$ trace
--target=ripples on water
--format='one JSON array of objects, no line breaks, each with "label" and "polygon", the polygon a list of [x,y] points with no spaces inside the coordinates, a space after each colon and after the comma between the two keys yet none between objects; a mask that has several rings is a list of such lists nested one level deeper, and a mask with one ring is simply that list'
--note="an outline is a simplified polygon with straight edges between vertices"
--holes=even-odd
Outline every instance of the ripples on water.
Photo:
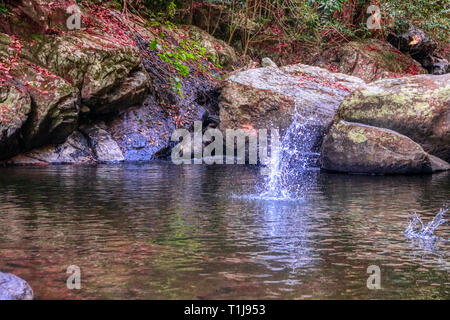
[{"label": "ripples on water", "polygon": [[[177,166],[162,162],[143,165],[80,167],[61,166],[38,168],[2,168],[0,172],[0,270],[17,274],[30,282],[38,298],[147,298],[151,299],[242,298],[449,298],[449,242],[437,242],[430,248],[404,236],[409,211],[415,211],[429,221],[450,197],[450,175],[446,173],[429,176],[401,176],[393,177],[326,174],[311,170],[304,172],[311,183],[300,191],[301,201],[280,201],[249,199],[245,195],[258,194],[256,186],[263,181],[256,168],[243,166]],[[74,263],[82,268],[82,291],[66,290],[66,268]],[[374,264],[381,267],[381,290],[367,290],[367,267]],[[447,223],[436,230],[436,236],[447,238],[450,231]]]}]

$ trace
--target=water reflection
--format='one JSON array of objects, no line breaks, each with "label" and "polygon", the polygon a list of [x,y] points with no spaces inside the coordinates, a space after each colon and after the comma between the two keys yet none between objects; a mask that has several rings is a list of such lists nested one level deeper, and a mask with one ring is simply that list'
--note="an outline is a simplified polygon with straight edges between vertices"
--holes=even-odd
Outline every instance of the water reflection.
[{"label": "water reflection", "polygon": [[[445,298],[449,296],[449,243],[440,243],[432,251],[403,236],[409,210],[431,218],[450,197],[450,174],[431,176],[389,177],[334,175],[312,171],[307,173],[308,191],[299,195],[299,201],[262,201],[248,196],[257,193],[257,186],[262,180],[257,168],[240,166],[176,166],[163,162],[147,165],[134,165],[87,167],[3,168],[0,172],[0,270],[14,273],[30,281],[38,298],[186,298]],[[380,264],[383,277],[383,290],[376,292],[366,289],[366,267],[372,264]],[[66,268],[72,264],[80,265],[83,273],[82,291],[70,291],[65,288]],[[443,225],[438,232],[448,239],[449,225]]]}]

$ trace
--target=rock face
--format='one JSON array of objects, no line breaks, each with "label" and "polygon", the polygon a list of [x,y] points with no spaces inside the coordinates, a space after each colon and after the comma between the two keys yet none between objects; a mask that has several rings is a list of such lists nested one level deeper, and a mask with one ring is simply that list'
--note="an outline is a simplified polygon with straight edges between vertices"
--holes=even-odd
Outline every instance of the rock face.
[{"label": "rock face", "polygon": [[[231,47],[196,27],[186,26],[176,29],[147,27],[142,19],[131,14],[126,17],[117,11],[91,3],[85,3],[81,8],[81,30],[66,30],[66,20],[70,14],[65,13],[68,7],[77,3],[73,0],[55,1],[43,0],[19,0],[7,5],[10,11],[0,28],[0,44],[0,159],[12,164],[68,164],[131,161],[147,161],[166,153],[171,148],[170,137],[175,128],[189,128],[195,120],[218,119],[218,80],[224,72],[213,63],[229,66],[237,61],[237,55]],[[186,57],[184,73],[180,73],[169,58],[163,59],[161,53],[167,52],[162,45],[176,53],[178,49],[195,53]],[[159,48],[152,50],[149,43],[156,37],[162,37],[158,41]]]},{"label": "rock face", "polygon": [[[356,173],[393,174],[427,173],[433,171],[431,161],[427,153],[416,143],[407,137],[391,130],[355,123],[343,121],[339,121],[332,126],[329,132],[324,139],[321,151],[321,168],[328,170],[341,172]],[[439,170],[438,165],[433,168]]]},{"label": "rock face", "polygon": [[88,107],[93,114],[106,114],[142,102],[147,92],[149,78],[141,63],[140,53],[136,47],[123,45],[107,35],[101,35],[81,31],[62,35],[57,37],[51,36],[44,36],[36,40],[34,44],[28,48],[33,61],[48,68],[51,72],[62,76],[75,87],[81,88],[81,105]]},{"label": "rock face", "polygon": [[[49,142],[62,142],[76,127],[78,118],[77,89],[60,77],[18,56],[22,51],[21,45],[15,38],[0,34],[0,57],[6,60],[7,70],[4,82],[6,86],[2,91],[2,111],[3,116],[0,120],[0,127],[10,127],[9,134],[4,136],[3,147],[6,151],[0,154],[0,160],[8,157],[24,148],[28,149]],[[20,98],[16,95],[21,91]],[[12,126],[16,129],[11,130]]]},{"label": "rock face", "polygon": [[[1,29],[16,34],[8,35],[0,33],[0,81],[1,85],[0,96],[0,160],[7,159],[19,153],[50,144],[54,147],[63,143],[66,139],[78,127],[80,109],[85,117],[110,114],[141,103],[147,96],[150,78],[141,63],[141,55],[133,40],[116,30],[116,33],[108,32],[110,27],[98,21],[96,26],[80,31],[64,32],[52,29],[53,24],[67,20],[65,9],[75,1],[66,1],[57,4],[46,1],[33,0],[15,2],[12,10],[14,14],[9,17]],[[32,40],[21,40],[20,37],[28,37],[32,30],[40,32]],[[21,28],[17,27],[19,16],[24,19]],[[57,15],[64,8],[63,19],[56,19]],[[110,20],[114,19],[112,12],[105,10],[102,15],[111,14]],[[82,22],[88,22],[94,19],[88,15]]]},{"label": "rock face", "polygon": [[368,82],[384,78],[397,78],[410,75],[426,74],[427,72],[420,64],[409,56],[404,54],[389,43],[374,39],[365,41],[353,41],[325,51],[315,58],[312,63],[317,66],[329,69],[330,70],[359,77]]},{"label": "rock face", "polygon": [[302,117],[314,119],[314,126],[322,133],[327,129],[333,119],[335,112],[342,100],[354,90],[365,86],[364,81],[355,77],[330,72],[321,68],[299,64],[278,68],[269,67],[249,70],[232,75],[226,82],[222,90],[220,101],[220,130],[235,129],[252,127],[256,129],[267,129],[278,128],[282,131],[290,125],[296,112]]},{"label": "rock face", "polygon": [[410,138],[421,145],[425,151],[450,162],[450,74],[436,76],[428,75],[421,75],[397,79],[386,79],[377,81],[352,93],[340,106],[336,115],[336,121],[342,120],[364,124],[393,130]]},{"label": "rock face", "polygon": [[5,158],[13,154],[19,150],[19,142],[21,138],[21,129],[25,123],[31,110],[31,100],[30,96],[25,89],[18,87],[11,83],[6,83],[0,86],[0,156]]},{"label": "rock face", "polygon": [[32,288],[28,284],[27,282],[20,278],[12,274],[6,273],[0,273],[0,300],[33,300],[34,297]]}]

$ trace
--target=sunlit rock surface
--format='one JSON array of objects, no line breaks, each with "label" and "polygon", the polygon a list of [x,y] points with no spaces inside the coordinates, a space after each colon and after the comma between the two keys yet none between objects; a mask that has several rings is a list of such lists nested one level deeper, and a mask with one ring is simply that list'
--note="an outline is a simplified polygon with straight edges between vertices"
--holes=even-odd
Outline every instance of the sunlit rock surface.
[{"label": "sunlit rock surface", "polygon": [[312,117],[318,120],[316,124],[322,132],[329,126],[340,103],[354,90],[365,86],[364,81],[358,78],[338,73],[333,73],[321,68],[298,64],[279,68],[268,67],[248,70],[232,75],[226,82],[223,88],[220,99],[220,126],[222,130],[248,127],[269,129],[276,128],[283,130],[289,127],[293,120],[293,116],[298,112],[300,117]]}]

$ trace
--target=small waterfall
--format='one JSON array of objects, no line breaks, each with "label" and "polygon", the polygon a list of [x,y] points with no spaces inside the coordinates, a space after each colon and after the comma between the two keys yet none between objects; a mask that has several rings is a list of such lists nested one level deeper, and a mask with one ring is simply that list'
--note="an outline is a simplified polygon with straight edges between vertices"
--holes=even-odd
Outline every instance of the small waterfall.
[{"label": "small waterfall", "polygon": [[271,161],[266,169],[269,173],[261,189],[260,198],[267,200],[296,200],[302,197],[310,187],[312,178],[310,173],[311,164],[318,159],[319,154],[313,151],[319,135],[317,131],[318,125],[316,118],[312,117],[305,117],[300,114],[296,105],[296,110],[293,122],[282,136],[278,150],[272,150],[271,155]]},{"label": "small waterfall", "polygon": [[413,239],[417,239],[434,242],[435,241],[449,241],[449,240],[438,237],[434,234],[435,231],[439,226],[448,222],[443,216],[448,212],[449,208],[444,206],[439,212],[425,227],[425,225],[419,215],[415,212],[411,212],[409,219],[409,224],[404,233],[407,238]]}]

